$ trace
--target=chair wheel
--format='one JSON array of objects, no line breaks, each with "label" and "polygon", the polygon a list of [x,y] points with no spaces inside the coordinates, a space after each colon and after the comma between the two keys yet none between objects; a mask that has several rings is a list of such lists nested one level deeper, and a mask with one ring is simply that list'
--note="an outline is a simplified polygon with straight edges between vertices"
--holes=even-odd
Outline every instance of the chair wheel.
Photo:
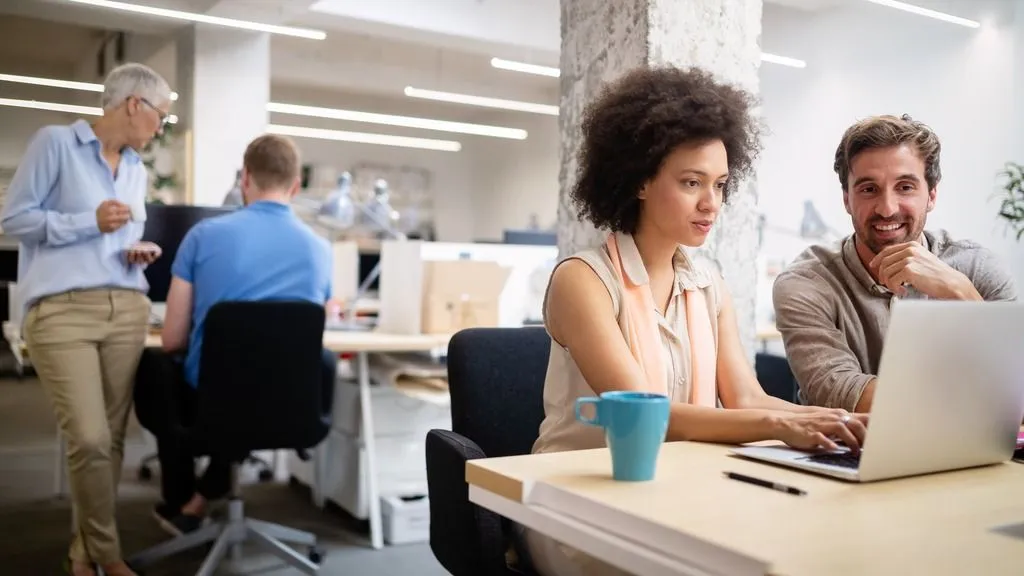
[{"label": "chair wheel", "polygon": [[312,562],[318,565],[322,563],[325,554],[323,550],[317,547],[311,547],[308,552],[308,559]]},{"label": "chair wheel", "polygon": [[138,476],[139,480],[143,481],[147,481],[152,479],[152,470],[147,466],[141,466],[138,471]]},{"label": "chair wheel", "polygon": [[272,480],[274,476],[272,471],[268,469],[259,470],[258,477],[261,482],[268,482]]}]

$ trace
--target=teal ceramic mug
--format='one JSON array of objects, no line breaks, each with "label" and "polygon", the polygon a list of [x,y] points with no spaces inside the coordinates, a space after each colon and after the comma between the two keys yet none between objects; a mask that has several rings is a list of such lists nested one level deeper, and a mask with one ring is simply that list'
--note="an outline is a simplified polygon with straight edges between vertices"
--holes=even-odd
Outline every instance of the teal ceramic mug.
[{"label": "teal ceramic mug", "polygon": [[[622,391],[604,392],[598,397],[577,398],[575,409],[576,419],[584,423],[604,428],[612,459],[614,479],[622,481],[648,481],[654,478],[658,454],[667,434],[670,409],[670,402],[667,396],[653,393]],[[583,408],[588,404],[594,406],[594,416],[590,419],[583,415]]]}]

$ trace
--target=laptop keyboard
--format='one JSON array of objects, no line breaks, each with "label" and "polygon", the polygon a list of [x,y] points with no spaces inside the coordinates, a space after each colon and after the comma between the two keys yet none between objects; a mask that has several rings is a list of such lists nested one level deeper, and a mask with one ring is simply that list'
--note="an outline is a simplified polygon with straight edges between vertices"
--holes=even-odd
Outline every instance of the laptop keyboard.
[{"label": "laptop keyboard", "polygon": [[854,469],[859,467],[860,454],[854,454],[847,452],[843,453],[832,453],[816,454],[805,457],[806,460],[817,463],[837,466]]}]

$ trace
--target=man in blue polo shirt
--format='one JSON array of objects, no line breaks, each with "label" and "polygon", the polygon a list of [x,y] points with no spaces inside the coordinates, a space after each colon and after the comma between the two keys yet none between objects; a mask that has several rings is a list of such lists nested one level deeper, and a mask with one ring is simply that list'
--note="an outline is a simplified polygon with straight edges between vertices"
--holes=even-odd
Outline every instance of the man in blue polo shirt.
[{"label": "man in blue polo shirt", "polygon": [[[214,304],[224,301],[303,300],[325,304],[330,296],[331,256],[328,241],[318,236],[292,212],[289,203],[300,187],[300,164],[298,148],[286,137],[266,134],[253,141],[246,150],[243,163],[242,187],[245,207],[233,213],[199,222],[186,234],[175,257],[162,332],[163,351],[170,353],[186,351],[183,373],[175,388],[184,412],[194,411],[197,401],[196,390],[206,315]],[[139,421],[157,436],[164,502],[154,510],[162,526],[175,535],[193,531],[202,525],[208,501],[225,497],[230,487],[230,462],[213,456],[199,481],[194,476],[194,452],[173,435],[163,434],[152,392],[158,386],[141,380],[135,396]],[[142,368],[152,375],[147,359]]]}]

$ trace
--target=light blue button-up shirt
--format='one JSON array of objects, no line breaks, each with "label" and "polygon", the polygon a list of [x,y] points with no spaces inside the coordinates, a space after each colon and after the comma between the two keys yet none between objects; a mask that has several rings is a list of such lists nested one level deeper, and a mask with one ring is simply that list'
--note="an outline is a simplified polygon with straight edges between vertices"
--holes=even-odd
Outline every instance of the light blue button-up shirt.
[{"label": "light blue button-up shirt", "polygon": [[17,297],[25,313],[39,298],[76,289],[119,288],[149,291],[142,266],[127,264],[124,250],[141,239],[145,221],[130,221],[116,231],[104,234],[99,231],[95,212],[100,203],[113,198],[131,206],[143,206],[148,186],[147,171],[138,154],[128,148],[124,150],[115,176],[101,154],[101,144],[87,121],[80,120],[69,126],[46,126],[33,136],[9,186],[5,203],[0,213],[0,226],[5,234],[19,240],[19,252]]}]

